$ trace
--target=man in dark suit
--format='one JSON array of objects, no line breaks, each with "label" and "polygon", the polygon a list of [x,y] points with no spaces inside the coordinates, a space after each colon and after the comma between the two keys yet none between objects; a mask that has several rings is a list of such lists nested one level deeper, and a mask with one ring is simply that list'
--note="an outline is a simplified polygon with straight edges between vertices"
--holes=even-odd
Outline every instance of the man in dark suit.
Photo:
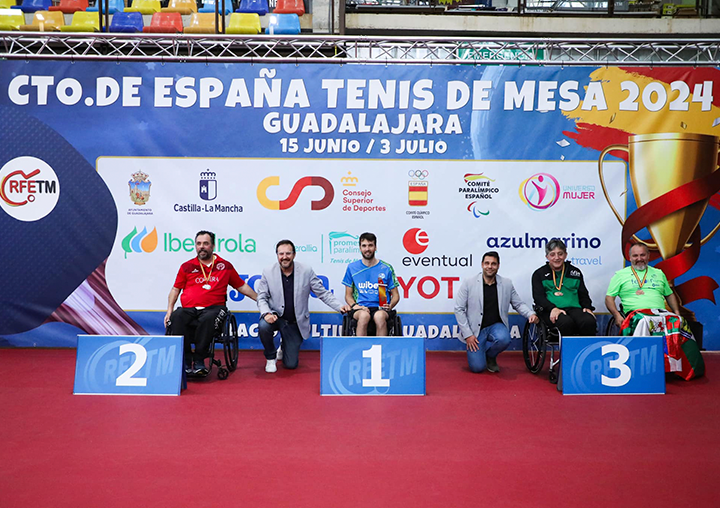
[{"label": "man in dark suit", "polygon": [[298,364],[299,349],[304,339],[310,336],[310,325],[308,304],[311,291],[328,306],[339,312],[348,312],[350,307],[339,302],[330,291],[326,289],[311,267],[294,261],[296,253],[294,243],[289,240],[282,240],[276,245],[277,262],[263,271],[262,277],[256,285],[258,307],[261,314],[259,325],[259,335],[264,347],[266,362],[265,372],[272,373],[277,371],[278,352],[274,342],[274,332],[279,331],[282,337],[281,351],[284,368],[295,369]]},{"label": "man in dark suit", "polygon": [[499,253],[492,251],[484,254],[482,260],[482,272],[472,278],[464,280],[456,296],[454,312],[460,328],[461,336],[460,340],[467,345],[467,357],[471,372],[481,372],[486,369],[490,372],[500,372],[496,360],[497,356],[509,346],[511,338],[509,333],[508,314],[510,305],[532,323],[538,323],[538,317],[520,298],[515,289],[511,280],[497,275],[499,267]]}]

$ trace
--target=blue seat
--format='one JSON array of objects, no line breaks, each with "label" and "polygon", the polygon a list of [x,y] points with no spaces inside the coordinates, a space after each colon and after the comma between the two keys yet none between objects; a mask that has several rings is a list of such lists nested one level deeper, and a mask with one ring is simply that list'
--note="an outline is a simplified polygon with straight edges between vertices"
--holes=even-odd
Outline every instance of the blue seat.
[{"label": "blue seat", "polygon": [[301,30],[299,18],[298,14],[274,14],[274,13],[269,16],[269,22],[265,32],[267,34],[274,34],[276,35],[281,34],[285,35],[300,34]]},{"label": "blue seat", "polygon": [[[114,14],[117,12],[124,12],[125,4],[124,0],[108,0],[108,14]],[[97,0],[94,6],[92,6],[85,10],[92,12],[97,12],[99,9],[99,4],[103,4],[104,9],[104,0]],[[103,9],[103,13],[105,12]]]},{"label": "blue seat", "polygon": [[240,4],[236,12],[245,13],[255,13],[259,15],[264,15],[269,12],[268,1],[266,0],[241,0]]},{"label": "blue seat", "polygon": [[[198,12],[207,13],[214,13],[216,8],[215,5],[217,1],[219,7],[218,11],[220,12],[222,7],[222,1],[220,0],[204,0],[204,3],[202,7],[198,9]],[[228,14],[232,13],[232,0],[225,0],[225,13]]]},{"label": "blue seat", "polygon": [[113,15],[109,30],[110,32],[127,33],[132,33],[143,32],[144,25],[142,13],[136,12],[131,12],[127,13],[123,12],[118,12]]},{"label": "blue seat", "polygon": [[16,5],[12,6],[12,9],[20,9],[26,13],[33,13],[39,11],[48,11],[52,4],[52,0],[23,0],[22,5]]}]

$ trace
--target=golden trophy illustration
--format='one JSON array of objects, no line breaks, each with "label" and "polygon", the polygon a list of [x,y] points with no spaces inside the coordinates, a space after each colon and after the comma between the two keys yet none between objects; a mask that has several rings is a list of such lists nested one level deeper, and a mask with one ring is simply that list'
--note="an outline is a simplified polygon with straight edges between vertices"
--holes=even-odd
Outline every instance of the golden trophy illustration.
[{"label": "golden trophy illustration", "polygon": [[[650,249],[658,251],[665,261],[681,254],[693,245],[689,242],[699,224],[711,197],[720,187],[720,174],[713,175],[718,168],[718,154],[720,147],[720,139],[714,136],[688,133],[656,133],[629,136],[627,145],[610,145],[601,152],[599,159],[599,175],[605,198],[621,225],[625,226],[627,221],[619,214],[607,192],[603,172],[603,160],[608,153],[616,150],[628,152],[628,166],[633,193],[638,209],[633,215],[641,211],[644,206],[663,196],[666,203],[690,203],[676,210],[678,206],[665,208],[647,207],[644,211],[644,225],[653,241],[640,240],[635,234],[638,230],[633,226],[632,237],[647,244]],[[671,285],[676,277],[687,271],[697,259],[696,256],[684,269],[666,274]],[[705,244],[720,228],[719,223],[710,233],[700,240],[700,245]],[[689,299],[686,294],[685,302],[696,300],[695,296]],[[695,250],[699,252],[699,245],[695,245]],[[653,208],[652,213],[647,213],[649,208]]]}]

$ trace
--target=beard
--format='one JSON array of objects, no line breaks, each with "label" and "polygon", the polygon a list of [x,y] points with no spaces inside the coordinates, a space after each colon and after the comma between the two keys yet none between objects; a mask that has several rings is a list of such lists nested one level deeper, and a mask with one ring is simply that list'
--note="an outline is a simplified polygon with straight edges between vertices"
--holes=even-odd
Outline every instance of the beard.
[{"label": "beard", "polygon": [[647,263],[643,262],[637,262],[634,264],[632,264],[633,268],[636,270],[642,271],[646,270],[647,267]]}]

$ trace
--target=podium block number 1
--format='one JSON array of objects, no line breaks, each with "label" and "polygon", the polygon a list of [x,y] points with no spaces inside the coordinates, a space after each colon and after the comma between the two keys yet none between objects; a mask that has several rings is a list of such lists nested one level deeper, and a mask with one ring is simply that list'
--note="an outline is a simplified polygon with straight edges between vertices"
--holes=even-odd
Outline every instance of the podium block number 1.
[{"label": "podium block number 1", "polygon": [[147,378],[133,378],[132,376],[138,372],[145,364],[147,360],[147,350],[141,344],[135,343],[126,343],[119,346],[119,353],[121,356],[126,353],[135,353],[135,360],[125,372],[118,376],[115,382],[115,386],[136,387],[138,386],[143,387],[147,386]]},{"label": "podium block number 1", "polygon": [[363,358],[370,358],[370,379],[362,379],[362,387],[390,387],[390,379],[382,379],[382,346],[377,344],[362,352]]},{"label": "podium block number 1", "polygon": [[631,380],[632,372],[626,363],[630,356],[628,348],[621,344],[609,344],[602,346],[601,350],[602,356],[609,354],[616,353],[619,357],[609,361],[609,367],[620,371],[620,375],[617,377],[610,377],[603,375],[601,377],[601,383],[606,386],[613,387],[620,387],[625,385]]}]

